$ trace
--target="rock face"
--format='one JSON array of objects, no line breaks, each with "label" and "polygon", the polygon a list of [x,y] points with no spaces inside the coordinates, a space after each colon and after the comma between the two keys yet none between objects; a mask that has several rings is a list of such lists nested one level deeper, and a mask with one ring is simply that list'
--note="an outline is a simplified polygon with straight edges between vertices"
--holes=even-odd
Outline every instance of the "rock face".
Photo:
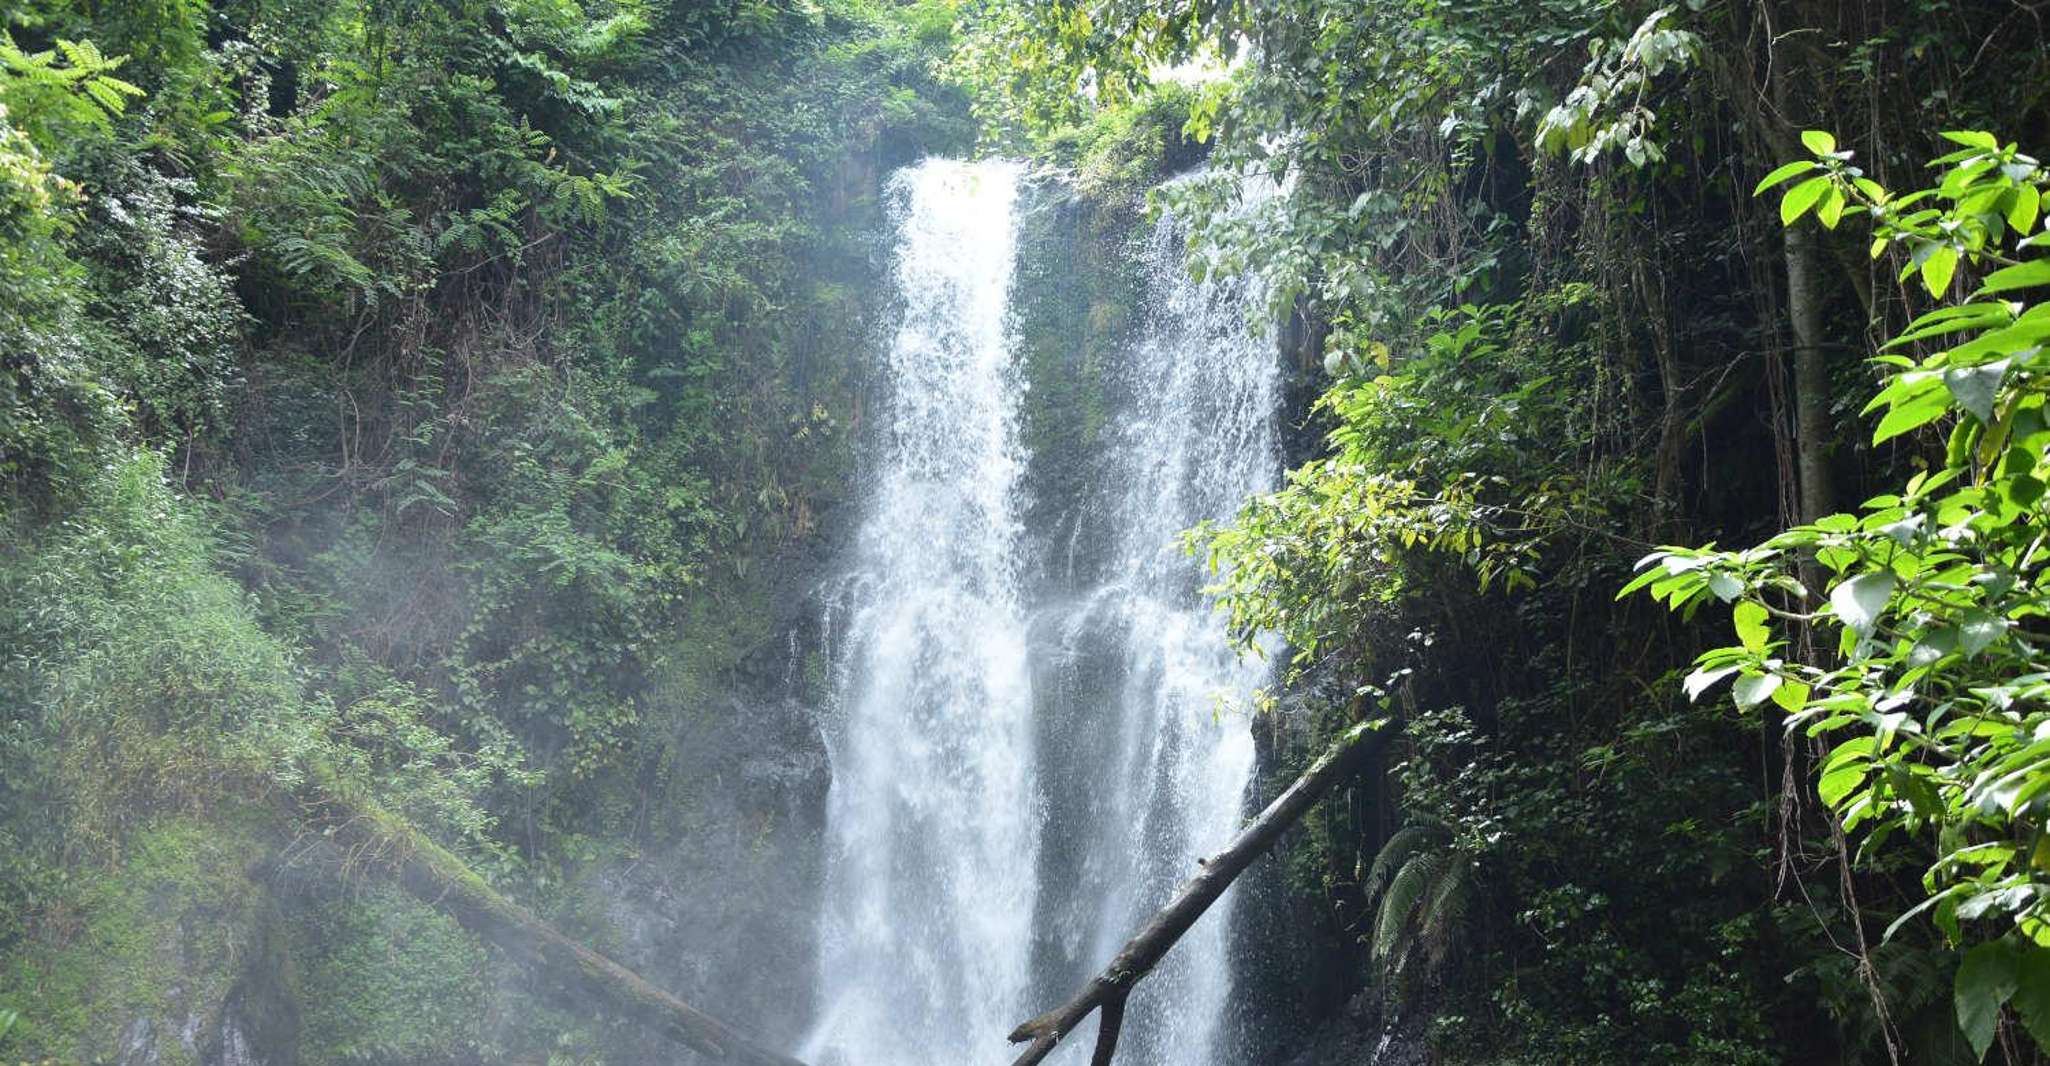
[{"label": "rock face", "polygon": [[[685,726],[688,766],[678,776],[696,780],[689,822],[671,827],[657,850],[607,868],[596,877],[622,961],[698,1006],[769,1046],[793,1046],[811,1014],[822,855],[820,839],[831,769],[811,710],[791,697],[727,697],[706,728]],[[647,1062],[675,1056],[674,1045],[652,1039],[642,1047]]]},{"label": "rock face", "polygon": [[80,892],[77,925],[42,930],[0,974],[0,982],[19,982],[28,1032],[58,1047],[76,1048],[77,1059],[131,1066],[298,1066],[299,1015],[292,1001],[295,979],[283,948],[282,919],[251,856],[264,854],[274,843],[260,812],[224,812],[218,823],[171,816],[137,831],[121,861]]},{"label": "rock face", "polygon": [[1384,1023],[1382,1005],[1373,991],[1366,991],[1347,1002],[1343,1009],[1312,1032],[1307,1043],[1294,1057],[1287,1060],[1287,1066],[1433,1066],[1434,1060],[1420,1031],[1413,1025],[1392,1025]]},{"label": "rock face", "polygon": [[[1363,762],[1350,786],[1341,785],[1262,862],[1244,877],[1245,898],[1235,916],[1233,959],[1245,991],[1238,1006],[1250,1063],[1292,1066],[1433,1066],[1436,1061],[1421,1019],[1393,1016],[1390,999],[1382,994],[1365,940],[1369,916],[1348,911],[1357,899],[1321,899],[1322,857],[1315,854],[1311,823],[1322,819],[1327,833],[1351,832],[1384,816],[1385,755]],[[1336,723],[1350,720],[1353,688],[1332,670],[1313,670],[1280,696],[1273,711],[1257,727],[1259,777],[1250,800],[1255,807],[1283,789]]]}]

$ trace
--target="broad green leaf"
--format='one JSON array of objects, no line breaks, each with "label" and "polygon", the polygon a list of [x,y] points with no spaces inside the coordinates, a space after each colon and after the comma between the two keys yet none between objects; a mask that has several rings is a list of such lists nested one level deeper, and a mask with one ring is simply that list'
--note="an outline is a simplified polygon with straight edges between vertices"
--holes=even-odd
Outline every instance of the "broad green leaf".
[{"label": "broad green leaf", "polygon": [[1810,686],[1801,682],[1789,680],[1783,680],[1782,684],[1772,692],[1773,702],[1789,713],[1798,713],[1806,706],[1811,692]]},{"label": "broad green leaf", "polygon": [[1661,570],[1653,569],[1638,575],[1620,589],[1615,598],[1620,600],[1656,581],[1663,575]]},{"label": "broad green leaf", "polygon": [[1834,137],[1830,132],[1821,130],[1806,130],[1801,135],[1802,144],[1818,156],[1831,154],[1835,152],[1837,143]]},{"label": "broad green leaf", "polygon": [[1824,773],[1854,763],[1868,762],[1878,748],[1877,738],[1869,735],[1853,737],[1839,744],[1824,758]]},{"label": "broad green leaf", "polygon": [[1985,302],[1949,307],[1922,316],[1886,344],[1886,348],[1901,346],[1929,337],[1967,330],[2006,326],[2012,323],[2014,317],[2006,304],[1998,302]]},{"label": "broad green leaf", "polygon": [[1925,286],[1933,297],[1940,299],[1947,293],[1959,261],[1958,250],[1950,244],[1938,245],[1920,267],[1920,274]]},{"label": "broad green leaf", "polygon": [[1733,684],[1732,695],[1739,709],[1747,710],[1767,700],[1780,685],[1781,680],[1775,673],[1751,674],[1747,673]]},{"label": "broad green leaf", "polygon": [[1747,600],[1736,604],[1733,610],[1733,624],[1740,641],[1747,650],[1761,654],[1765,651],[1770,638],[1770,631],[1767,624],[1769,613],[1765,607],[1753,601]]},{"label": "broad green leaf", "polygon": [[2006,630],[2006,622],[1983,610],[1974,610],[1967,613],[1959,628],[1960,648],[1967,657],[1974,657],[1997,640]]},{"label": "broad green leaf", "polygon": [[1981,293],[1995,293],[2036,286],[2050,283],[2050,259],[2036,259],[1996,271],[1989,275],[1980,290]]},{"label": "broad green leaf", "polygon": [[1741,668],[1736,665],[1714,669],[1697,669],[1691,672],[1683,682],[1683,690],[1691,701],[1698,701],[1703,693],[1720,681],[1737,672]]},{"label": "broad green leaf", "polygon": [[1807,160],[1802,160],[1783,165],[1768,173],[1757,185],[1754,190],[1754,196],[1760,195],[1766,190],[1795,176],[1817,169],[1820,164]]},{"label": "broad green leaf", "polygon": [[1821,197],[1831,186],[1828,177],[1814,177],[1792,187],[1783,198],[1781,206],[1782,224],[1791,225],[1816,204]]},{"label": "broad green leaf", "polygon": [[1979,944],[1966,953],[1958,969],[1954,984],[1954,1002],[1959,1026],[1977,1058],[1983,1059],[1994,1038],[2001,1008],[2015,993],[2019,985],[2019,975],[2015,951],[2002,940]]},{"label": "broad green leaf", "polygon": [[1944,371],[1942,379],[1946,388],[1959,404],[1984,423],[1992,424],[1994,403],[2005,375],[2010,365],[2008,360],[1999,360],[1978,366]]},{"label": "broad green leaf", "polygon": [[1838,225],[1843,215],[1846,205],[1846,200],[1839,189],[1832,186],[1824,196],[1816,210],[1818,219],[1827,229],[1834,230]]},{"label": "broad green leaf", "polygon": [[2041,193],[2034,185],[2025,183],[2015,187],[2013,191],[2013,201],[2006,212],[2006,218],[2011,228],[2018,233],[2027,233],[2033,226],[2039,215],[2041,207]]},{"label": "broad green leaf", "polygon": [[2012,1000],[2012,1006],[2025,1028],[2040,1046],[2050,1047],[2050,951],[2037,944],[2023,944],[2017,952],[2017,990]]},{"label": "broad green leaf", "polygon": [[1898,407],[1917,398],[1938,393],[1940,386],[1940,376],[1937,372],[1916,370],[1901,373],[1892,377],[1884,388],[1861,410],[1861,414],[1869,414],[1874,411],[1889,407]]},{"label": "broad green leaf", "polygon": [[1881,420],[1874,433],[1873,442],[1877,444],[1914,430],[1943,416],[1950,408],[1948,391],[1940,388],[1933,388],[1910,395],[1891,409]]},{"label": "broad green leaf", "polygon": [[1897,581],[1890,572],[1863,574],[1840,583],[1831,591],[1830,600],[1834,614],[1847,628],[1862,637],[1870,634],[1884,609]]},{"label": "broad green leaf", "polygon": [[1836,809],[1863,784],[1869,772],[1870,764],[1862,762],[1848,764],[1826,772],[1818,780],[1817,789],[1818,795],[1826,805]]}]

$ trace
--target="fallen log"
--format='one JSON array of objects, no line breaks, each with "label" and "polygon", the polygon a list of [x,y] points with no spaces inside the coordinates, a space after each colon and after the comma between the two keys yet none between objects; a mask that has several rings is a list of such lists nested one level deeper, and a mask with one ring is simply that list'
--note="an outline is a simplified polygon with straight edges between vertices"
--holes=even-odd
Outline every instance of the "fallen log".
[{"label": "fallen log", "polygon": [[1363,742],[1371,735],[1378,735],[1388,719],[1377,719],[1352,726],[1219,853],[1201,862],[1202,867],[1124,946],[1108,966],[1065,1003],[1018,1026],[1009,1036],[1010,1043],[1030,1043],[1012,1066],[1031,1066],[1040,1062],[1091,1013],[1101,1011],[1092,1066],[1109,1066],[1121,1031],[1126,1002],[1132,990],[1243,871],[1263,853],[1357,762],[1373,746]]},{"label": "fallen log", "polygon": [[760,1046],[614,960],[567,937],[528,910],[497,892],[456,856],[433,842],[411,825],[331,774],[316,769],[302,795],[302,806],[327,839],[350,854],[353,862],[385,872],[413,897],[450,915],[457,923],[538,974],[558,980],[636,1022],[715,1061],[740,1066],[806,1066],[802,1062]]}]

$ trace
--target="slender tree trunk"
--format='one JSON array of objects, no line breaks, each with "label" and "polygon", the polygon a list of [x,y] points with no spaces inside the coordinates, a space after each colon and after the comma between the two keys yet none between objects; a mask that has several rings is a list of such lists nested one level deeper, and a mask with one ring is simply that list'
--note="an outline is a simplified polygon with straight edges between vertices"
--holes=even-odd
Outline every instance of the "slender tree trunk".
[{"label": "slender tree trunk", "polygon": [[1835,511],[1835,495],[1826,451],[1832,430],[1830,378],[1824,329],[1819,241],[1812,225],[1805,221],[1785,229],[1784,238],[1788,285],[1788,310],[1793,341],[1797,471],[1801,522],[1812,522]]},{"label": "slender tree trunk", "polygon": [[[1835,511],[1835,496],[1827,455],[1832,430],[1830,384],[1824,321],[1823,254],[1815,223],[1805,220],[1782,229],[1782,238],[1787,280],[1787,310],[1793,345],[1796,454],[1799,522],[1812,522]],[[1790,4],[1782,12],[1800,25],[1775,27],[1787,40],[1772,56],[1767,91],[1781,123],[1771,140],[1783,146],[1782,154],[1788,159],[1806,156],[1797,136],[1813,119],[1813,106],[1804,96],[1803,75],[1816,68],[1804,39],[1794,31],[1808,26],[1804,5]]]}]

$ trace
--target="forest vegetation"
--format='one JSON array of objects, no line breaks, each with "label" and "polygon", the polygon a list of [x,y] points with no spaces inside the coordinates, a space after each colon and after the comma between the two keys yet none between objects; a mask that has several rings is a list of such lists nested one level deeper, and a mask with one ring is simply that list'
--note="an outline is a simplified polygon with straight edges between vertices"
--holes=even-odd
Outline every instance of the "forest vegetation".
[{"label": "forest vegetation", "polygon": [[[1159,209],[1190,221],[1193,271],[1257,275],[1292,381],[1287,484],[1186,535],[1238,640],[1282,665],[1257,714],[1263,801],[1347,730],[1384,718],[1387,736],[1278,851],[1287,960],[1247,994],[1283,1028],[1273,1061],[1373,1061],[1345,1033],[1393,1031],[1440,1063],[2041,1063],[2050,1053],[2050,591],[2044,587],[2050,259],[2050,14],[2016,0],[1200,0],[16,0],[0,16],[0,1059],[224,1061],[220,1038],[158,1039],[185,1018],[269,1019],[242,1036],[298,1063],[641,1062],[663,1047],[618,1010],[498,967],[508,948],[440,903],[451,884],[629,962],[638,950],[603,905],[615,871],[713,832],[759,842],[767,830],[718,814],[710,738],[766,730],[723,696],[781,652],[773,629],[857,474],[865,381],[852,353],[874,343],[882,176],[927,154],[1008,154],[1060,175],[1116,229]],[[1236,210],[1247,172],[1278,183],[1254,211]],[[441,879],[408,896],[409,861]]]}]

